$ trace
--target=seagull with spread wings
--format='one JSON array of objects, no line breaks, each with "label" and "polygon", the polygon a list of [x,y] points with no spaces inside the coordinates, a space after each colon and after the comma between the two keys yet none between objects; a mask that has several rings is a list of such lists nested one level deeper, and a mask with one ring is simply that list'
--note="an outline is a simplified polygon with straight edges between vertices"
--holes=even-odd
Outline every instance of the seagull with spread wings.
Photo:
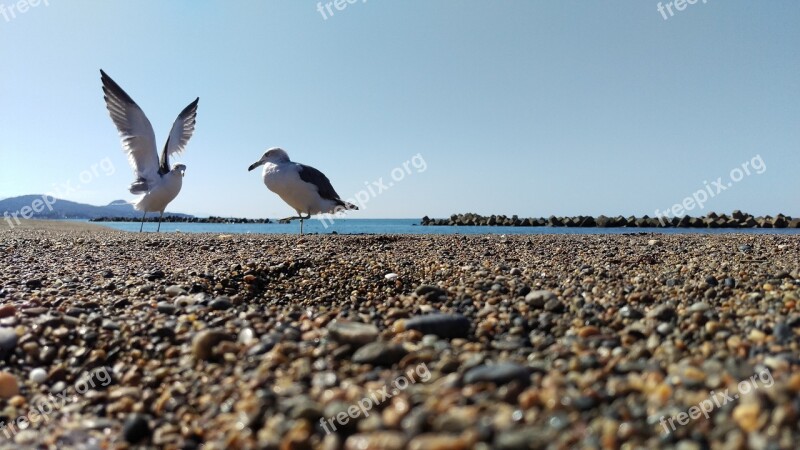
[{"label": "seagull with spread wings", "polygon": [[169,203],[177,196],[181,189],[186,166],[182,164],[176,164],[170,168],[169,157],[183,152],[195,129],[198,102],[199,97],[186,107],[178,116],[172,127],[163,150],[159,159],[153,127],[141,109],[123,89],[101,69],[101,78],[106,105],[112,119],[121,137],[123,148],[127,155],[136,177],[128,190],[133,194],[142,195],[134,205],[135,209],[143,211],[142,223],[140,227],[141,233],[147,212],[160,212],[158,227],[159,232],[164,211]]},{"label": "seagull with spread wings", "polygon": [[300,234],[303,235],[303,221],[316,214],[335,213],[346,210],[359,210],[356,206],[341,199],[332,186],[328,178],[320,171],[312,167],[291,161],[285,150],[278,148],[272,148],[265,152],[261,159],[250,166],[249,171],[263,165],[263,180],[268,189],[280,196],[286,203],[297,211],[298,216],[288,218],[283,220],[300,219]]}]

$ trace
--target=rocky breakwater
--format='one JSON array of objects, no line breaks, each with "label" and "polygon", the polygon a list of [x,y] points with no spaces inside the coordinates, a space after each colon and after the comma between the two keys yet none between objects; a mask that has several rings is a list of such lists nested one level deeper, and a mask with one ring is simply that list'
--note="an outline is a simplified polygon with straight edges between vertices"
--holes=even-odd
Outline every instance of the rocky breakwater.
[{"label": "rocky breakwater", "polygon": [[503,215],[484,216],[472,213],[458,214],[451,215],[450,219],[433,219],[426,216],[421,219],[421,226],[472,226],[551,227],[617,228],[622,227],[657,228],[800,228],[800,218],[794,218],[781,214],[774,216],[754,216],[737,210],[730,215],[711,212],[702,217],[650,217],[646,215],[641,217],[630,216],[626,217],[622,216],[609,217],[602,215],[596,217],[590,216],[557,217],[553,216],[546,218],[521,218],[516,215],[510,217]]}]

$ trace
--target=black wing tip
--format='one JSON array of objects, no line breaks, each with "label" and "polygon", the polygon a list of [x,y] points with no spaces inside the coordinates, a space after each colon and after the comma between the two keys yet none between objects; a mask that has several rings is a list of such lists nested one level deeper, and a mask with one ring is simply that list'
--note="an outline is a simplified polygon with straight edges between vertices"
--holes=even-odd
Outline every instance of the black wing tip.
[{"label": "black wing tip", "polygon": [[116,82],[102,69],[100,69],[101,79],[102,82],[104,86],[108,86],[117,85],[118,88],[118,86]]},{"label": "black wing tip", "polygon": [[195,100],[184,108],[179,115],[179,117],[185,117],[189,115],[190,114],[196,114],[199,101],[199,97],[198,96]]},{"label": "black wing tip", "polygon": [[100,68],[101,76],[101,80],[103,85],[103,89],[104,93],[108,96],[112,96],[117,97],[128,103],[132,104],[136,104],[134,100],[109,76]]}]

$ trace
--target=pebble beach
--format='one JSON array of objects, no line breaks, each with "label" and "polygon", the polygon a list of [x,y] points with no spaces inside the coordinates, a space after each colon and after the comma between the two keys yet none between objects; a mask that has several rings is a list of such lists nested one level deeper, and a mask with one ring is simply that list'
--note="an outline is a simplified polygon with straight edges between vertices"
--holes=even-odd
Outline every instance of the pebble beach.
[{"label": "pebble beach", "polygon": [[[125,233],[94,226],[40,226],[35,223],[0,231],[0,417],[0,449],[89,449],[134,448],[197,449],[640,449],[794,449],[800,440],[800,239],[796,236],[732,234],[712,235],[669,235],[638,233],[616,235],[444,236],[250,235]],[[39,407],[50,398],[50,413]]]}]

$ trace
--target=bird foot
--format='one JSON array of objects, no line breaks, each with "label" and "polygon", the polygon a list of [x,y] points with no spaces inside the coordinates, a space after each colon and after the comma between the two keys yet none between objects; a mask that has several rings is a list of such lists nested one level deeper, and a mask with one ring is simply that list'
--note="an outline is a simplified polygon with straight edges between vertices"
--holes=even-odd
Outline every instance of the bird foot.
[{"label": "bird foot", "polygon": [[280,223],[290,222],[293,220],[298,219],[303,220],[307,220],[311,219],[311,215],[307,215],[309,216],[295,216],[284,218],[279,220]]}]

